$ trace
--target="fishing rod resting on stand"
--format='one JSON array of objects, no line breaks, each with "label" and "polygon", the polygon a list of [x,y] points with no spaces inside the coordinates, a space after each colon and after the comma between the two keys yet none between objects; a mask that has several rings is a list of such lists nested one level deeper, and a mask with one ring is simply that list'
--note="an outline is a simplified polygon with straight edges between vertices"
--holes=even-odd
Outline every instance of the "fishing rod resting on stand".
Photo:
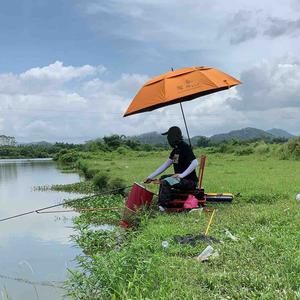
[{"label": "fishing rod resting on stand", "polygon": [[[39,214],[40,213],[46,213],[42,211],[61,206],[70,204],[75,202],[80,201],[88,200],[95,197],[113,193],[119,191],[127,189],[132,187],[132,185],[129,186],[112,190],[106,191],[92,195],[67,201],[57,204],[45,207],[18,214],[1,219],[0,218],[0,222],[6,221],[12,219],[21,217],[27,215],[35,213]],[[113,208],[95,208],[95,210],[103,210],[116,209],[116,207],[111,207]],[[82,211],[89,211],[92,209],[82,209]],[[80,211],[80,209],[77,210]]]}]

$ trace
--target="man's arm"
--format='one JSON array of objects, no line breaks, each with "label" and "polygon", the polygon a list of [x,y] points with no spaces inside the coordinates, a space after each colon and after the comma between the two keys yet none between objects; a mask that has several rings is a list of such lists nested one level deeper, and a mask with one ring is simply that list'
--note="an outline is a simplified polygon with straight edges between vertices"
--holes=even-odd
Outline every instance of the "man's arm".
[{"label": "man's arm", "polygon": [[152,180],[158,175],[165,171],[173,162],[174,161],[169,158],[167,161],[166,161],[158,168],[151,174],[148,176],[144,182],[147,183],[151,182],[151,180]]},{"label": "man's arm", "polygon": [[190,174],[191,172],[195,170],[198,165],[198,163],[197,159],[194,159],[189,166],[183,173],[179,174],[174,174],[173,177],[178,178],[183,178]]}]

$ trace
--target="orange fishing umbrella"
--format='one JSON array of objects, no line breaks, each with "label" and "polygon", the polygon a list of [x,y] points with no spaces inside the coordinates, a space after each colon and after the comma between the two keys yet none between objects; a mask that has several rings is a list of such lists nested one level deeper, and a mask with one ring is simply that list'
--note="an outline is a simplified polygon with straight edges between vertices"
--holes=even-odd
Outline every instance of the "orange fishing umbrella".
[{"label": "orange fishing umbrella", "polygon": [[171,71],[153,78],[146,82],[136,95],[132,101],[124,115],[124,117],[144,112],[154,110],[169,105],[180,103],[182,113],[188,137],[190,139],[182,106],[182,102],[188,101],[203,96],[230,88],[240,84],[241,82],[233,77],[217,69],[210,67],[190,67]]}]

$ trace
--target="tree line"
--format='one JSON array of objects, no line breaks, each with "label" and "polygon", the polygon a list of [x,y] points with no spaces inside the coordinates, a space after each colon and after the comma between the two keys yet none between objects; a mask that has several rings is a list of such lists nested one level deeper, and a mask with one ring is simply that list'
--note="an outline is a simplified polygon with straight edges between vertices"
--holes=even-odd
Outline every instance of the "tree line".
[{"label": "tree line", "polygon": [[[60,143],[48,144],[34,144],[11,146],[0,146],[0,158],[52,158],[56,159],[64,157],[67,160],[73,160],[77,152],[92,152],[101,151],[105,152],[118,151],[118,153],[123,154],[130,150],[137,151],[157,151],[169,148],[165,145],[161,144],[156,145],[144,144],[137,140],[130,139],[123,135],[115,135],[117,134],[89,141],[82,144]],[[243,155],[251,154],[258,149],[262,150],[263,149],[272,149],[266,145],[269,144],[277,144],[285,155],[287,158],[291,152],[294,157],[299,157],[300,143],[299,137],[288,140],[278,138],[268,142],[258,140],[242,141],[233,139],[229,141],[223,141],[219,143],[214,143],[205,137],[199,137],[193,147],[210,148],[212,152],[229,153],[239,153]]]}]

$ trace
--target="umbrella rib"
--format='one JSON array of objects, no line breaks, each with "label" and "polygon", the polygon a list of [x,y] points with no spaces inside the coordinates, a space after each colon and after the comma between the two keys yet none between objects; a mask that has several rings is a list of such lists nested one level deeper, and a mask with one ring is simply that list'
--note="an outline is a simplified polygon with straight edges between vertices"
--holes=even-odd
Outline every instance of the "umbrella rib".
[{"label": "umbrella rib", "polygon": [[163,86],[164,96],[164,100],[165,102],[167,98],[166,95],[166,79],[163,80]]},{"label": "umbrella rib", "polygon": [[212,83],[213,86],[218,88],[218,85],[206,75],[204,74],[200,71],[201,75],[207,79],[210,83]]}]

